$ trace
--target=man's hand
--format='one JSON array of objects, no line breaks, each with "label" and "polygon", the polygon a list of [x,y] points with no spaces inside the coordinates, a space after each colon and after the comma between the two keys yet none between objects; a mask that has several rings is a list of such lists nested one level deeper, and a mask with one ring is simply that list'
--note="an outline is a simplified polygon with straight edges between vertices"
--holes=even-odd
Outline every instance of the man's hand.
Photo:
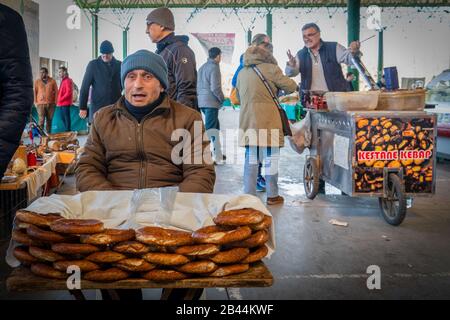
[{"label": "man's hand", "polygon": [[287,65],[293,68],[296,66],[296,60],[295,55],[294,57],[289,49],[287,52],[288,60]]},{"label": "man's hand", "polygon": [[354,54],[358,53],[360,48],[360,42],[358,41],[353,41],[352,43],[351,41],[349,48],[351,53]]},{"label": "man's hand", "polygon": [[79,116],[81,119],[85,119],[87,115],[87,110],[80,110],[79,112]]}]

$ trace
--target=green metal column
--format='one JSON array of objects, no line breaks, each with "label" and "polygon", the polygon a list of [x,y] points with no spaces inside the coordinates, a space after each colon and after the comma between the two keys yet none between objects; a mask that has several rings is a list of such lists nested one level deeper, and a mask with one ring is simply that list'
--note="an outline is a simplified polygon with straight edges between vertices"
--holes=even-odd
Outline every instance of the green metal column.
[{"label": "green metal column", "polygon": [[380,29],[378,33],[378,64],[377,81],[380,82],[381,82],[383,71],[383,29]]},{"label": "green metal column", "polygon": [[248,46],[250,46],[252,41],[252,31],[249,29],[247,32],[247,38]]},{"label": "green metal column", "polygon": [[97,13],[93,13],[91,14],[92,16],[92,59],[96,59],[98,56],[98,18]]},{"label": "green metal column", "polygon": [[266,34],[268,35],[272,42],[273,42],[272,35],[272,28],[273,30],[272,23],[272,13],[270,10],[266,16]]},{"label": "green metal column", "polygon": [[[360,39],[360,0],[347,0],[347,12],[348,16],[347,20],[348,30],[348,43],[349,45],[352,41],[356,41]],[[355,79],[353,82],[353,86],[357,92],[359,89],[359,78],[358,71],[354,68],[350,67],[347,69],[355,75]]]},{"label": "green metal column", "polygon": [[128,51],[128,33],[129,29],[128,27],[123,30],[123,55],[122,59],[125,59],[127,57]]}]

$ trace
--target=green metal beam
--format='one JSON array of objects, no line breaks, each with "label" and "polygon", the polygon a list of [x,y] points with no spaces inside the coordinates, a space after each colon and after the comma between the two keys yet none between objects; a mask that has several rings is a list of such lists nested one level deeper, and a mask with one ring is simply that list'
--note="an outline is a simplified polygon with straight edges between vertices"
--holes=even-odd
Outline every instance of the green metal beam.
[{"label": "green metal beam", "polygon": [[381,82],[383,73],[383,29],[381,29],[378,33],[378,60],[377,77],[377,81],[380,82]]},{"label": "green metal beam", "polygon": [[266,33],[269,37],[273,43],[272,32],[273,28],[272,17],[272,13],[270,10],[266,16]]},{"label": "green metal beam", "polygon": [[92,13],[92,20],[91,24],[92,28],[92,59],[96,59],[98,56],[98,16],[96,13]]},{"label": "green metal beam", "polygon": [[[360,6],[361,0],[348,0],[347,5],[347,11],[348,19],[347,17],[348,35],[348,44],[354,41],[358,41],[360,37]],[[354,74],[355,78],[353,82],[353,86],[356,91],[360,90],[359,89],[359,75],[357,70],[349,66],[348,70]]]},{"label": "green metal beam", "polygon": [[123,37],[123,55],[122,60],[123,60],[127,57],[128,51],[128,33],[129,29],[128,27],[124,29],[122,33]]},{"label": "green metal beam", "polygon": [[249,29],[247,32],[247,42],[248,46],[250,46],[252,41],[252,31]]}]

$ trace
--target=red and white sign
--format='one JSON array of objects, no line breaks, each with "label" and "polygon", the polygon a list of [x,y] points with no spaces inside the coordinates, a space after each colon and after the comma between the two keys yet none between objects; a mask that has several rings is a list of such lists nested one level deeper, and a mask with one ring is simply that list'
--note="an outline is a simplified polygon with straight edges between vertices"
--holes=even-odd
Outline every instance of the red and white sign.
[{"label": "red and white sign", "polygon": [[433,153],[429,150],[403,150],[399,151],[395,150],[393,151],[358,151],[357,155],[358,161],[373,160],[408,160],[429,159]]}]

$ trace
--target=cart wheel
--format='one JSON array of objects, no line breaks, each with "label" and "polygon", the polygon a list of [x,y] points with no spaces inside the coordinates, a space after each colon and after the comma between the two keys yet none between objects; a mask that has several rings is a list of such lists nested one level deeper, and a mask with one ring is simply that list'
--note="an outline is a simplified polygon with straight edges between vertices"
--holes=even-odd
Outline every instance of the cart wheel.
[{"label": "cart wheel", "polygon": [[379,202],[381,209],[383,217],[389,224],[396,226],[400,225],[404,219],[406,214],[406,197],[404,193],[404,187],[402,182],[398,175],[390,173],[389,176],[387,195],[387,198],[379,198]]},{"label": "cart wheel", "polygon": [[304,166],[303,179],[306,197],[310,199],[314,199],[316,196],[318,192],[319,188],[319,172],[317,164],[317,161],[313,158],[308,158]]}]

